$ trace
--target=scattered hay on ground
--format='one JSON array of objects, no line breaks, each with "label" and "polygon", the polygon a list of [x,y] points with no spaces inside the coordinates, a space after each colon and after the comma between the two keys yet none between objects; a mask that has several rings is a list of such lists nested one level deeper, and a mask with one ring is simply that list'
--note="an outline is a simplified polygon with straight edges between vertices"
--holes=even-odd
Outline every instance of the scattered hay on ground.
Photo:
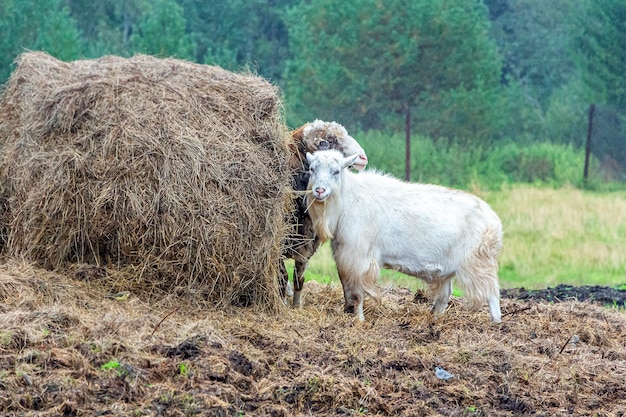
[{"label": "scattered hay on ground", "polygon": [[[302,310],[286,310],[283,317],[236,307],[211,312],[190,304],[175,308],[152,304],[134,293],[124,302],[105,297],[109,288],[13,261],[0,266],[0,386],[0,409],[4,415],[66,415],[87,416],[107,414],[143,416],[216,415],[294,416],[369,415],[373,416],[528,415],[586,415],[613,416],[626,411],[626,313],[585,302],[571,301],[556,304],[502,299],[503,324],[491,324],[486,310],[474,312],[466,309],[462,300],[454,299],[444,317],[433,321],[428,304],[405,289],[388,289],[381,305],[367,304],[365,324],[343,313],[343,300],[340,287],[307,282],[305,306]],[[436,365],[455,375],[446,382],[434,376]]]},{"label": "scattered hay on ground", "polygon": [[138,56],[128,59],[110,56],[94,60],[61,62],[43,53],[26,53],[20,56],[0,102],[0,138],[3,143],[2,160],[4,252],[7,257],[22,258],[46,268],[61,272],[83,262],[111,270],[100,279],[108,279],[111,289],[153,294],[155,300],[174,292],[178,294],[193,293],[193,299],[207,300],[218,306],[241,303],[275,308],[280,304],[275,276],[286,232],[285,214],[290,202],[290,173],[287,167],[289,133],[281,119],[278,89],[258,76],[232,73],[219,68],[177,60]]}]

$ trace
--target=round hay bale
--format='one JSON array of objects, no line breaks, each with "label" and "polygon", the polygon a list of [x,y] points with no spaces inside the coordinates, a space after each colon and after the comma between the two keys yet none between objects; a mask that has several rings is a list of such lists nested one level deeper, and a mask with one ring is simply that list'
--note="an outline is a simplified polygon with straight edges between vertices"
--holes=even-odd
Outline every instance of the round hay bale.
[{"label": "round hay bale", "polygon": [[109,56],[94,60],[61,62],[46,54],[29,52],[21,55],[0,100],[0,139],[3,143],[0,171],[3,187],[4,255],[23,258],[49,269],[63,269],[76,262],[93,264],[121,271],[134,291],[143,289],[168,291],[182,287],[199,292],[217,306],[244,302],[268,307],[279,305],[276,275],[283,241],[287,233],[286,216],[290,203],[290,172],[287,166],[289,134],[281,117],[281,105],[277,88],[256,75],[232,73],[220,68],[172,59],[160,59],[140,55],[129,59]]}]

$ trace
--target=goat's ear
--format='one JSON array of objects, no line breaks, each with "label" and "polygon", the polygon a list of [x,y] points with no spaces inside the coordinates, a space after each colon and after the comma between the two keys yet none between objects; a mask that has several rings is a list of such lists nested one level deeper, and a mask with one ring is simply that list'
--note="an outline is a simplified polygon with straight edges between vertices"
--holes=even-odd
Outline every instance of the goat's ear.
[{"label": "goat's ear", "polygon": [[343,168],[347,167],[352,166],[359,156],[359,153],[355,153],[355,154],[344,158],[342,162],[342,166]]},{"label": "goat's ear", "polygon": [[311,164],[313,159],[313,154],[312,154],[308,152],[307,151],[306,156],[307,160],[309,164]]}]

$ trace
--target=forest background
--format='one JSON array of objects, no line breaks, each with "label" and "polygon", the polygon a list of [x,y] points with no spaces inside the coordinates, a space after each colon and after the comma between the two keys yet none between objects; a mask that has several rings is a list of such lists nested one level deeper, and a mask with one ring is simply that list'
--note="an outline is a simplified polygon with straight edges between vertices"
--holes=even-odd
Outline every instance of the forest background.
[{"label": "forest background", "polygon": [[[138,53],[177,58],[259,74],[280,87],[284,95],[286,123],[293,128],[316,118],[339,121],[364,146],[372,166],[400,177],[468,189],[486,198],[504,218],[507,250],[501,263],[502,280],[517,283],[589,282],[619,284],[626,280],[624,201],[626,181],[626,0],[356,0],[339,2],[331,0],[0,0],[0,84],[10,77],[16,57],[25,50],[43,50],[62,60],[88,59],[110,54],[128,57]],[[588,137],[591,141],[588,179],[583,179]]]}]

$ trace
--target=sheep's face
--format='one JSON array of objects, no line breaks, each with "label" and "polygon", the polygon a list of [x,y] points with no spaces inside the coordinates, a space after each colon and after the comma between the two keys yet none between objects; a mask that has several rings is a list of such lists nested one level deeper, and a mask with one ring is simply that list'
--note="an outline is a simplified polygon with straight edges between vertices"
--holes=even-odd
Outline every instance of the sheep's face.
[{"label": "sheep's face", "polygon": [[309,163],[310,176],[307,190],[311,192],[313,197],[318,201],[324,201],[332,194],[334,190],[339,189],[341,185],[342,175],[342,170],[347,167],[352,166],[359,157],[359,153],[345,158],[339,151],[333,150],[321,150],[312,154],[308,152],[306,156]]},{"label": "sheep's face", "polygon": [[311,153],[321,150],[336,150],[342,153],[344,157],[351,156],[357,154],[357,157],[352,165],[353,168],[360,171],[366,167],[368,160],[366,153],[356,140],[348,134],[345,128],[341,125],[335,122],[326,122],[319,120],[315,120],[314,122],[306,124],[301,131],[302,135],[301,139],[304,143],[307,151]]}]

